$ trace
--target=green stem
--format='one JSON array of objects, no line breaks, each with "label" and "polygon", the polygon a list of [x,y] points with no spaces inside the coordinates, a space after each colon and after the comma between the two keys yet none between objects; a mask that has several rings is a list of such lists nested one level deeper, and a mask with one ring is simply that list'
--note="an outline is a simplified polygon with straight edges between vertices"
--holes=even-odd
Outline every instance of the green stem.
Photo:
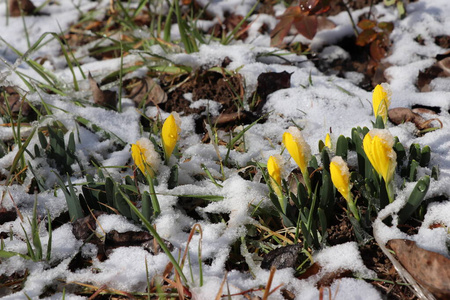
[{"label": "green stem", "polygon": [[307,169],[303,170],[301,170],[306,187],[308,191],[308,195],[311,196],[312,193],[311,182],[309,175],[310,175]]},{"label": "green stem", "polygon": [[150,195],[151,200],[154,213],[154,217],[156,218],[160,213],[161,212],[159,204],[154,187],[153,178],[148,174],[146,174],[147,180],[149,185]]},{"label": "green stem", "polygon": [[283,214],[286,215],[286,198],[281,192],[281,195],[278,195],[278,192],[277,194],[279,201],[280,205],[282,209]]},{"label": "green stem", "polygon": [[390,182],[386,182],[385,184],[388,196],[389,202],[390,203],[392,203],[394,200],[394,188],[392,183],[392,179]]},{"label": "green stem", "polygon": [[358,222],[360,221],[360,218],[358,209],[353,200],[354,199],[350,199],[350,201],[347,201],[347,204],[349,209]]}]

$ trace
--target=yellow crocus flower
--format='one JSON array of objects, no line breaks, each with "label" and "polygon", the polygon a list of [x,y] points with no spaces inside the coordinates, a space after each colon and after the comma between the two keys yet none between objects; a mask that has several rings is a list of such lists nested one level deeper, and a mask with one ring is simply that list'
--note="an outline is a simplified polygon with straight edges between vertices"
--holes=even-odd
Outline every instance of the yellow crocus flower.
[{"label": "yellow crocus flower", "polygon": [[270,156],[267,163],[267,167],[268,173],[270,177],[270,185],[276,194],[279,200],[280,205],[283,211],[284,213],[286,209],[286,202],[282,192],[281,183],[282,185],[282,175],[283,171],[282,164],[283,166],[283,161],[280,155],[276,155],[274,156]]},{"label": "yellow crocus flower", "polygon": [[135,142],[137,143],[131,145],[131,154],[135,164],[141,171],[144,175],[148,175],[153,178],[155,174],[155,172],[158,168],[160,163],[160,159],[158,154],[155,150],[153,144],[148,138],[142,138]]},{"label": "yellow crocus flower", "polygon": [[351,193],[350,173],[347,165],[344,160],[339,156],[335,156],[332,160],[330,164],[331,179],[334,185],[343,197],[349,202],[353,201]]},{"label": "yellow crocus flower", "polygon": [[373,92],[372,99],[373,109],[375,117],[381,116],[383,120],[384,124],[386,124],[388,115],[388,110],[391,103],[391,97],[392,93],[390,88],[388,84],[384,83],[376,86]]},{"label": "yellow crocus flower", "polygon": [[324,143],[327,148],[331,149],[331,138],[329,133],[328,132],[325,138],[325,143]]},{"label": "yellow crocus flower", "polygon": [[273,157],[275,156],[270,156],[268,160],[267,165],[268,172],[271,178],[279,185],[281,185],[281,168],[277,158]]},{"label": "yellow crocus flower", "polygon": [[350,174],[348,166],[346,162],[339,156],[335,156],[332,160],[330,164],[330,169],[331,179],[334,185],[342,196],[344,197],[347,202],[348,207],[354,216],[359,222],[360,219],[359,212],[353,199],[351,192],[352,185],[350,181]]},{"label": "yellow crocus flower", "polygon": [[170,157],[176,145],[178,138],[178,134],[180,130],[180,126],[176,123],[179,123],[179,118],[177,113],[174,112],[170,114],[170,115],[165,121],[163,125],[161,135],[162,139],[162,143],[165,155],[165,159],[168,160]]},{"label": "yellow crocus flower", "polygon": [[283,143],[293,159],[299,167],[303,175],[307,174],[307,168],[311,155],[311,151],[310,147],[306,142],[303,137],[300,130],[296,127],[289,127],[287,131],[283,135]]},{"label": "yellow crocus flower", "polygon": [[366,154],[373,167],[378,174],[382,176],[387,186],[393,178],[394,173],[396,165],[396,160],[397,156],[393,148],[394,144],[394,139],[388,130],[382,129],[373,129],[368,132],[364,138],[363,143],[363,147]]}]

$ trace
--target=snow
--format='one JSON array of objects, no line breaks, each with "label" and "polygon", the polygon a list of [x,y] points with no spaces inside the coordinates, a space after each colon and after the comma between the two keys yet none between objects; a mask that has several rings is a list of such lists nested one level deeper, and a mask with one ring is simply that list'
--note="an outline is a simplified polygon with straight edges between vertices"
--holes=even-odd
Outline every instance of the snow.
[{"label": "snow", "polygon": [[[263,23],[274,27],[277,20],[267,14],[253,18],[246,43],[235,42],[227,46],[217,44],[201,45],[198,53],[166,53],[158,46],[151,47],[153,53],[164,56],[176,63],[197,69],[220,65],[226,56],[233,60],[227,68],[242,75],[245,80],[247,98],[256,88],[258,75],[264,72],[291,72],[291,87],[270,94],[263,111],[269,112],[267,123],[255,125],[244,134],[246,152],[231,152],[230,159],[242,168],[250,162],[266,162],[269,156],[281,153],[282,133],[295,123],[303,129],[302,134],[313,155],[318,153],[317,145],[331,129],[333,142],[339,135],[350,136],[351,127],[370,127],[374,120],[371,102],[372,95],[355,84],[362,79],[359,73],[347,73],[345,79],[322,74],[304,55],[283,55],[292,64],[286,64],[280,58],[260,56],[277,50],[280,55],[285,51],[270,47],[270,37],[256,33]],[[267,186],[240,178],[236,169],[224,168],[222,173],[218,162],[226,156],[227,149],[223,146],[200,143],[201,136],[195,134],[195,121],[192,116],[181,116],[179,186],[168,190],[169,166],[160,166],[156,189],[162,212],[155,222],[159,234],[175,246],[174,257],[186,247],[189,233],[195,221],[175,207],[179,195],[220,195],[224,200],[210,203],[197,211],[202,215],[209,213],[228,213],[231,219],[225,223],[200,222],[204,236],[194,235],[189,248],[194,276],[191,290],[196,299],[212,299],[219,291],[225,275],[225,263],[233,244],[247,233],[246,227],[254,221],[251,216],[254,205],[270,206]],[[450,194],[450,114],[450,77],[434,79],[431,85],[434,91],[420,94],[415,86],[417,74],[435,63],[435,56],[446,51],[434,43],[434,36],[447,34],[450,27],[450,0],[420,0],[407,5],[408,16],[399,21],[395,8],[376,4],[374,12],[381,20],[394,22],[392,53],[384,60],[391,65],[386,71],[392,91],[391,108],[424,105],[441,107],[441,113],[437,117],[443,124],[443,128],[418,137],[414,135],[415,127],[409,123],[397,126],[387,123],[388,130],[406,146],[414,142],[432,149],[431,165],[440,165],[439,181],[432,180],[427,198]],[[16,299],[25,293],[36,300],[47,285],[56,280],[76,281],[128,291],[146,291],[146,263],[150,279],[161,275],[169,261],[164,254],[153,255],[137,247],[119,247],[103,262],[97,261],[95,245],[84,245],[73,236],[70,223],[53,230],[51,268],[43,262],[33,263],[17,256],[1,261],[0,274],[30,271],[22,291],[2,299]],[[77,105],[73,100],[92,102],[92,97],[78,69],[74,71],[82,90],[65,96],[29,94],[29,98],[34,104],[43,101],[52,106],[52,114],[41,126],[58,119],[71,131],[76,132],[77,156],[85,165],[92,157],[101,162],[108,174],[120,181],[123,177],[120,167],[131,163],[130,146],[143,136],[138,125],[140,116],[130,99],[122,98],[123,111],[119,113],[97,107]],[[403,190],[396,189],[396,200],[381,211],[373,226],[380,243],[395,238],[413,239],[421,247],[449,256],[450,201],[431,203],[418,234],[409,237],[394,226],[390,227],[381,222],[385,217],[396,215],[406,201],[415,183],[407,183]],[[364,278],[373,278],[377,275],[365,267],[355,243],[347,243],[325,249],[314,254],[314,259],[324,267],[319,276],[305,280],[298,280],[289,269],[277,270],[272,287],[282,284],[296,292],[297,299],[318,299],[319,293],[315,285],[321,273],[347,269]],[[5,0],[0,2],[0,82],[1,86],[16,85],[28,90],[16,72],[39,78],[31,68],[9,48],[5,41],[24,54],[29,49],[21,18],[6,18]],[[45,32],[63,32],[80,17],[78,11],[96,10],[99,18],[109,5],[108,1],[79,1],[61,0],[57,4],[45,5],[44,15],[24,17],[32,46]],[[28,194],[25,185],[0,186],[2,196],[0,205],[9,210],[17,206],[25,217],[23,222],[18,219],[0,225],[0,232],[14,232],[14,239],[5,241],[5,250],[26,253],[24,229],[29,236],[32,228],[26,218],[31,218],[35,196]],[[347,12],[330,18],[336,24],[336,28],[319,32],[311,42],[312,50],[323,49],[320,59],[329,60],[349,57],[343,48],[328,45],[353,32]],[[373,286],[361,279],[343,278],[334,282],[330,287],[332,299],[381,299],[381,295]],[[261,269],[249,252],[245,258],[255,276],[234,270],[227,274],[227,286],[231,294],[266,284],[270,273]],[[70,88],[73,77],[60,54],[59,42],[53,40],[27,55],[31,58],[45,57],[50,60],[45,66]],[[217,17],[213,22],[223,20],[225,11],[245,16],[254,4],[255,0],[199,1],[210,4],[207,10]],[[39,215],[45,219],[48,210],[54,219],[67,209],[63,193],[50,191],[37,195]],[[123,217],[115,215],[103,215],[98,218],[98,234],[111,231],[136,231],[141,228]],[[84,57],[82,69],[99,78],[120,67],[120,59],[96,61]],[[57,180],[44,159],[34,159],[26,153],[26,158],[40,173],[52,187]],[[93,266],[76,272],[69,272],[68,264],[81,248],[82,255],[93,258]],[[75,118],[81,116],[113,134],[111,139],[105,139],[76,124]],[[202,243],[202,257],[212,259],[212,265],[203,265],[204,286],[199,286],[198,243]],[[191,108],[206,106],[213,115],[218,115],[220,105],[209,98],[192,103]],[[15,149],[0,159],[0,172],[6,175],[19,149]],[[202,163],[224,188],[219,188],[208,179],[197,181],[192,176],[203,173]],[[170,114],[149,106],[145,113],[150,117],[166,118]],[[136,53],[125,57],[124,63],[134,63],[143,59]],[[14,138],[9,128],[1,127],[0,134],[1,139]],[[42,222],[40,233],[46,250],[48,234]],[[114,144],[118,138],[127,144],[123,149]],[[352,13],[354,20],[368,9],[364,9]],[[65,299],[86,299],[69,293]],[[62,299],[62,294],[58,293],[45,299]],[[284,299],[277,291],[269,299]],[[40,143],[36,138],[32,138],[29,148]],[[414,41],[419,35],[424,41],[424,46]],[[283,12],[282,6],[276,5],[277,16]],[[80,183],[86,179],[74,177],[72,181]],[[430,169],[420,169],[421,174],[430,174]],[[284,151],[283,157],[287,162],[290,156]],[[328,299],[328,290],[324,291],[324,299]],[[192,95],[185,95],[185,99],[192,100]],[[170,164],[177,163],[173,156]],[[209,22],[201,26],[212,26]]]}]

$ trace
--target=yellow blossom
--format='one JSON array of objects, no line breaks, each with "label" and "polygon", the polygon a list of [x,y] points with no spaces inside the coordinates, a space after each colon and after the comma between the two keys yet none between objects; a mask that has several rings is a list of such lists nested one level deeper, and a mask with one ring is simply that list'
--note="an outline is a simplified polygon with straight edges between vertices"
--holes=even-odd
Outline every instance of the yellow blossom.
[{"label": "yellow blossom", "polygon": [[332,160],[330,164],[331,179],[334,185],[341,194],[346,200],[348,202],[353,201],[352,199],[351,190],[350,175],[348,167],[344,160],[339,156],[335,156]]},{"label": "yellow blossom", "polygon": [[347,202],[348,207],[351,212],[358,222],[360,219],[359,212],[355,202],[353,199],[351,192],[352,185],[350,181],[350,174],[348,166],[346,162],[339,156],[335,156],[332,160],[330,164],[330,169],[331,179],[334,185]]},{"label": "yellow blossom", "polygon": [[382,118],[384,123],[386,124],[388,115],[388,110],[391,103],[390,99],[392,94],[391,90],[388,84],[384,83],[376,86],[373,92],[372,99],[373,109],[375,117],[376,118],[379,116],[383,117]]},{"label": "yellow blossom", "polygon": [[148,138],[142,138],[135,142],[137,143],[131,145],[131,153],[135,164],[141,171],[145,175],[149,175],[154,178],[155,172],[158,168],[160,163],[160,159],[158,153],[156,152],[152,143]]},{"label": "yellow blossom", "polygon": [[327,148],[331,149],[331,138],[329,133],[328,132],[325,138],[325,143],[324,143]]},{"label": "yellow blossom", "polygon": [[178,135],[180,130],[179,123],[179,118],[177,113],[173,112],[166,120],[163,125],[161,134],[162,138],[162,142],[165,154],[165,158],[167,161],[170,157],[176,145],[178,139]]},{"label": "yellow blossom", "polygon": [[270,185],[278,197],[279,201],[281,207],[283,212],[285,212],[286,206],[286,202],[282,192],[281,183],[282,185],[283,162],[282,158],[279,154],[274,156],[270,156],[267,163],[267,167],[268,173],[270,177]]},{"label": "yellow blossom", "polygon": [[363,143],[363,147],[366,154],[373,167],[378,174],[383,177],[387,186],[393,178],[394,173],[396,165],[396,154],[393,148],[394,143],[394,139],[388,130],[382,129],[373,129],[368,132],[364,138]]},{"label": "yellow blossom", "polygon": [[296,127],[289,127],[287,131],[283,135],[283,143],[291,156],[299,167],[304,176],[307,174],[307,168],[311,155],[311,151],[310,147],[306,142],[303,137],[300,130]]},{"label": "yellow blossom", "polygon": [[278,159],[273,156],[270,156],[268,160],[267,165],[268,172],[271,178],[279,185],[281,185],[281,168]]}]

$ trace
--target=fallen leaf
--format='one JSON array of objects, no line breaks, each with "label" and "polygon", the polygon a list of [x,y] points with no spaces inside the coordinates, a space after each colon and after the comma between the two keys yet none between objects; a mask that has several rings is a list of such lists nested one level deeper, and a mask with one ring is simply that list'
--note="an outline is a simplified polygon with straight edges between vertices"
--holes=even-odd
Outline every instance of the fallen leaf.
[{"label": "fallen leaf", "polygon": [[[100,215],[105,214],[105,212],[99,211],[93,211],[93,213],[83,218],[78,219],[74,221],[72,231],[75,237],[80,240],[84,241],[87,239],[94,233],[97,226],[97,222],[96,220]],[[91,239],[90,242],[91,243],[97,244],[100,240],[94,235],[94,239]]]},{"label": "fallen leaf", "polygon": [[450,77],[450,51],[441,55],[435,56],[438,60],[436,63],[422,71],[419,71],[417,82],[417,86],[421,92],[429,92],[433,89],[430,85],[431,81],[437,77],[441,78],[445,78]]},{"label": "fallen leaf", "polygon": [[116,92],[108,90],[101,90],[100,87],[90,73],[88,75],[89,85],[90,83],[90,88],[93,94],[93,97],[94,103],[100,106],[115,109],[117,104],[117,101]]},{"label": "fallen leaf", "polygon": [[261,264],[261,268],[265,269],[270,270],[270,268],[274,266],[278,269],[289,268],[295,268],[296,260],[297,260],[299,251],[302,249],[303,245],[299,244],[293,244],[295,245],[290,245],[275,249],[271,251],[265,255]]},{"label": "fallen leaf", "polygon": [[151,101],[155,106],[161,103],[165,103],[167,100],[167,95],[163,89],[153,79],[149,77],[141,78],[135,85],[130,92],[129,98],[130,98],[134,101],[137,106],[144,101],[147,106]]},{"label": "fallen leaf", "polygon": [[217,117],[212,119],[211,123],[216,125],[217,126],[223,126],[233,124],[237,121],[238,121],[242,123],[250,123],[256,120],[256,117],[250,112],[242,110],[243,111],[233,112],[234,113],[221,114]]},{"label": "fallen leaf", "polygon": [[363,30],[371,29],[375,27],[376,26],[376,22],[371,20],[365,19],[363,19],[359,22],[358,22],[357,26]]},{"label": "fallen leaf", "polygon": [[443,71],[443,73],[441,75],[441,77],[449,77],[450,75],[450,57],[446,57],[437,62],[437,66],[441,68]]},{"label": "fallen leaf", "polygon": [[377,32],[373,29],[365,29],[357,36],[356,45],[364,47],[362,46],[364,46],[369,44],[375,40],[377,36]]},{"label": "fallen leaf", "polygon": [[30,106],[29,106],[28,102],[24,101],[25,98],[20,96],[18,92],[18,88],[14,86],[8,86],[4,87],[0,87],[0,115],[8,115],[8,111],[7,107],[5,103],[5,96],[7,100],[13,117],[17,117],[21,112],[22,116],[29,116],[32,111]]},{"label": "fallen leaf", "polygon": [[413,112],[410,108],[405,108],[399,107],[401,108],[394,108],[389,110],[388,113],[389,120],[396,125],[402,124],[406,122],[410,122],[414,123],[417,129],[422,130],[429,128],[432,128],[431,121],[437,121],[440,123],[442,128],[442,122],[436,118],[427,120],[417,113]]},{"label": "fallen leaf", "polygon": [[326,30],[332,29],[336,27],[336,25],[334,22],[327,18],[322,16],[318,16],[317,18],[318,24],[317,31]]},{"label": "fallen leaf", "polygon": [[299,16],[301,12],[300,11],[300,7],[297,6],[293,7],[289,7],[285,12],[280,18],[280,20],[271,33],[271,46],[279,46],[283,44],[284,37],[286,37],[289,32],[293,22],[295,20],[296,16]]},{"label": "fallen leaf", "polygon": [[13,17],[19,17],[23,14],[24,15],[29,15],[33,14],[36,8],[34,4],[29,0],[9,0],[9,15]]},{"label": "fallen leaf", "polygon": [[312,15],[314,16],[301,16],[297,18],[295,18],[293,24],[300,34],[309,39],[313,39],[317,32],[318,27],[318,23],[317,16]]},{"label": "fallen leaf", "polygon": [[[226,28],[228,34],[228,32],[232,32],[243,19],[244,17],[240,15],[232,14],[228,16],[227,16],[223,24]],[[248,23],[249,22],[245,21],[241,24],[241,30],[235,34],[235,39],[245,40],[248,36],[247,29]]]},{"label": "fallen leaf", "polygon": [[301,279],[306,279],[317,274],[322,270],[322,266],[320,266],[320,264],[316,262],[314,262],[308,269],[297,277],[298,279],[303,280]]},{"label": "fallen leaf", "polygon": [[112,230],[106,234],[105,244],[116,247],[123,246],[132,246],[139,245],[145,242],[147,242],[153,239],[149,232],[137,232],[133,231],[121,232],[121,233],[115,230]]},{"label": "fallen leaf", "polygon": [[316,287],[319,288],[326,287],[330,287],[335,280],[347,277],[352,277],[353,274],[351,270],[339,269],[338,270],[324,274],[320,280],[316,283]]},{"label": "fallen leaf", "polygon": [[392,32],[394,28],[394,24],[391,22],[379,22],[378,24],[378,28],[379,28],[388,33],[391,33]]},{"label": "fallen leaf", "polygon": [[330,0],[301,0],[299,4],[300,7],[302,12],[305,13],[309,15],[316,15],[324,13],[328,11],[331,7],[329,4]]},{"label": "fallen leaf", "polygon": [[394,250],[398,259],[403,266],[410,274],[419,283],[440,299],[450,299],[450,259],[438,253],[429,251],[422,248],[418,247],[414,241],[399,239],[389,240],[387,244],[392,250]]},{"label": "fallen leaf", "polygon": [[435,43],[439,46],[446,49],[450,48],[450,36],[448,35],[440,35],[435,37]]},{"label": "fallen leaf", "polygon": [[371,43],[370,46],[370,54],[373,59],[378,62],[382,59],[386,57],[387,53],[386,49],[382,41],[378,39],[377,39]]}]

